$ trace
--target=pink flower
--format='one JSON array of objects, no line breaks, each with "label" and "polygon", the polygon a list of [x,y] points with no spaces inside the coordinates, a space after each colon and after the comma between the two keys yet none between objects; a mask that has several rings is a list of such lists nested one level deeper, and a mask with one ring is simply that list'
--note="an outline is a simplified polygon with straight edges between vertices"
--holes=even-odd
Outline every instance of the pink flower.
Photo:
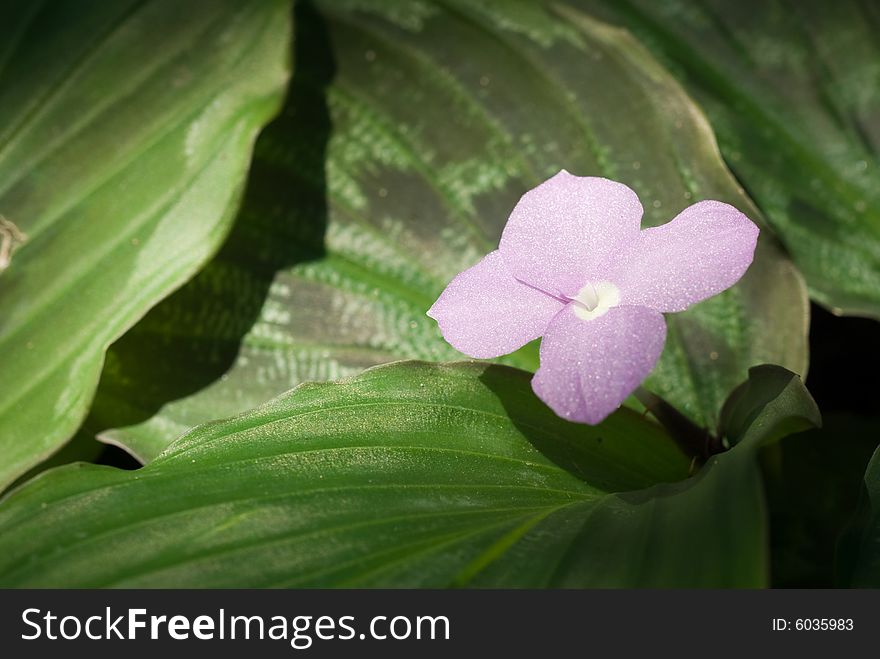
[{"label": "pink flower", "polygon": [[474,358],[492,358],[509,353],[541,336],[540,367],[531,381],[535,393],[559,415],[567,419],[596,425],[612,413],[652,370],[662,351],[667,331],[663,312],[679,312],[734,285],[752,262],[759,230],[756,225],[734,207],[717,201],[702,201],[687,208],[666,225],[639,230],[643,208],[634,192],[623,184],[602,178],[573,176],[564,170],[524,195],[510,215],[497,249],[453,279],[427,314],[438,322],[444,338],[456,349]]}]

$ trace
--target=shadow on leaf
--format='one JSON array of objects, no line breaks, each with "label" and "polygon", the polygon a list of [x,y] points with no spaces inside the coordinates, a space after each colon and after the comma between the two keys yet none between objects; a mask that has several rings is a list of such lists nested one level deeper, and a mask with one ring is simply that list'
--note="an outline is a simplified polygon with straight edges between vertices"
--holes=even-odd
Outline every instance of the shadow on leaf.
[{"label": "shadow on leaf", "polygon": [[325,23],[309,2],[297,2],[294,11],[294,73],[283,109],[258,138],[241,209],[229,236],[219,253],[193,280],[155,308],[110,348],[92,411],[83,428],[93,435],[107,429],[130,426],[151,418],[165,404],[200,391],[222,377],[236,361],[242,340],[258,319],[277,271],[323,257],[327,216],[325,158],[332,125],[325,92],[336,70]]}]

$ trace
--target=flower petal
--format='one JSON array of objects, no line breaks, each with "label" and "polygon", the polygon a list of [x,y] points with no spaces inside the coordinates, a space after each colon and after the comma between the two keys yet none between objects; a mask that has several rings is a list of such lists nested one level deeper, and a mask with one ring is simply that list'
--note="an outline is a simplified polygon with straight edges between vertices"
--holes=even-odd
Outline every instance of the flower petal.
[{"label": "flower petal", "polygon": [[499,249],[516,278],[553,295],[574,295],[589,281],[597,279],[610,255],[638,237],[643,210],[636,194],[625,185],[602,178],[573,176],[564,170],[525,194],[513,210],[501,237]]},{"label": "flower petal", "polygon": [[532,386],[537,395],[560,416],[573,421],[597,424],[614,411],[651,371],[661,354],[666,334],[665,320],[659,312],[643,307],[616,307],[591,321],[578,318],[572,303],[559,313],[548,326],[541,345],[540,356],[541,364],[532,381]]},{"label": "flower petal", "polygon": [[563,308],[564,303],[518,281],[510,273],[498,251],[494,251],[482,259],[478,264],[456,276],[428,312],[428,316],[437,320],[445,340],[461,352],[475,358],[490,358],[509,353],[541,335],[556,313]]},{"label": "flower petal", "polygon": [[733,206],[717,201],[702,201],[687,208],[666,225],[643,230],[637,241],[621,254],[607,274],[608,280],[619,287],[621,305],[641,305],[665,312],[676,312],[727,289],[739,280],[752,262],[759,230],[755,224]]}]

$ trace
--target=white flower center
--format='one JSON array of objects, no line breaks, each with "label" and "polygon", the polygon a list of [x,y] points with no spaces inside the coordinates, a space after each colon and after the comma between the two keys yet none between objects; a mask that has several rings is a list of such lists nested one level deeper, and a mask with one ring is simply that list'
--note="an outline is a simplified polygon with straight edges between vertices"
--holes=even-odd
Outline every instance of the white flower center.
[{"label": "white flower center", "polygon": [[583,320],[592,320],[605,314],[610,309],[618,305],[620,297],[618,288],[610,282],[600,282],[596,283],[588,283],[571,299],[574,303],[574,313]]}]

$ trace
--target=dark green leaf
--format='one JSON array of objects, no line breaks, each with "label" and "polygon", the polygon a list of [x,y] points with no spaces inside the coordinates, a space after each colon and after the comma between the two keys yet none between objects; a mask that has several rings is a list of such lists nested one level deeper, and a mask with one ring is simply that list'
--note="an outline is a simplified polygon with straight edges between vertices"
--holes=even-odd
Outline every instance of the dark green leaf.
[{"label": "dark green leaf", "polygon": [[[749,379],[733,391],[723,407],[721,417],[721,434],[733,445],[743,442],[753,442],[758,437],[762,446],[770,444],[785,436],[821,425],[821,416],[816,404],[797,375],[776,365],[760,365],[749,370]],[[777,425],[770,427],[763,425],[768,420]]]},{"label": "dark green leaf", "polygon": [[562,0],[566,6],[575,6],[629,28],[677,75],[708,113],[726,160],[764,212],[806,278],[813,297],[837,312],[880,317],[880,68],[880,6],[870,0],[801,0],[792,3],[785,0],[702,0],[698,2],[658,2],[654,0]]},{"label": "dark green leaf", "polygon": [[864,473],[872,453],[880,442],[880,424],[875,420],[838,414],[832,415],[825,414],[822,428],[788,437],[776,449],[766,452],[762,464],[770,514],[772,579],[773,587],[831,587],[839,584],[835,562],[838,540],[855,516]]},{"label": "dark green leaf", "polygon": [[4,586],[129,587],[426,586],[762,586],[767,584],[766,523],[755,453],[791,415],[809,408],[808,396],[795,378],[754,416],[734,450],[714,458],[698,476],[678,483],[651,485],[686,477],[688,462],[658,426],[623,408],[598,427],[570,424],[556,417],[531,392],[527,372],[482,364],[435,365],[411,362],[378,367],[340,384],[307,384],[243,416],[198,427],[146,467],[134,472],[77,464],[46,472],[7,497],[0,507],[0,583]]},{"label": "dark green leaf", "polygon": [[58,1],[47,3],[18,0],[0,5],[3,39],[0,45],[0,366],[0,489],[56,450],[73,434],[85,415],[98,381],[106,347],[162,298],[186,281],[216,251],[234,215],[256,132],[277,109],[287,76],[288,8],[284,1],[240,3],[232,0],[180,2],[169,0],[102,2]]},{"label": "dark green leaf", "polygon": [[[424,314],[450,279],[495,246],[510,211],[521,194],[564,167],[576,174],[598,174],[625,181],[638,192],[646,209],[645,225],[664,223],[690,203],[706,197],[729,201],[760,221],[758,213],[724,167],[705,118],[670,76],[629,35],[582,17],[562,19],[530,1],[490,5],[466,1],[392,4],[380,0],[336,1],[299,5],[295,77],[284,113],[260,139],[244,208],[229,244],[201,276],[149,316],[111,350],[90,425],[147,461],[193,425],[249,408],[305,380],[329,380],[401,357],[443,361],[459,358]],[[770,361],[802,373],[806,366],[806,299],[800,278],[768,234],[763,236],[752,270],[736,288],[669,320],[669,343],[648,385],[696,421],[714,428],[723,399],[754,364]],[[538,365],[533,347],[506,359],[506,363],[532,370]]]},{"label": "dark green leaf", "polygon": [[855,564],[849,580],[849,586],[865,588],[880,588],[880,448],[874,454],[868,466],[864,479],[865,486],[862,509],[862,518],[857,526],[862,531],[855,554]]}]

